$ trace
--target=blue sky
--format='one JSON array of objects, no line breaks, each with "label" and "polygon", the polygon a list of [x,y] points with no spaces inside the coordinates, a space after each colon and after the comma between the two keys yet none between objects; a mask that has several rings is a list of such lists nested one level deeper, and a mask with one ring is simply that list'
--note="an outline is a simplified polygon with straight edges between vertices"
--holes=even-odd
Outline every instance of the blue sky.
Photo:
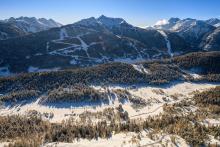
[{"label": "blue sky", "polygon": [[134,25],[139,26],[145,26],[154,24],[158,20],[163,19],[167,19],[171,17],[188,18],[188,17],[200,19],[206,19],[214,17],[220,18],[220,0],[0,0],[0,19],[5,19],[10,17],[29,16],[33,16],[38,18],[42,17],[54,19],[64,24],[67,24],[75,22],[83,18],[91,17],[92,16],[97,17],[103,14],[107,16],[114,17],[122,17],[128,22]]}]

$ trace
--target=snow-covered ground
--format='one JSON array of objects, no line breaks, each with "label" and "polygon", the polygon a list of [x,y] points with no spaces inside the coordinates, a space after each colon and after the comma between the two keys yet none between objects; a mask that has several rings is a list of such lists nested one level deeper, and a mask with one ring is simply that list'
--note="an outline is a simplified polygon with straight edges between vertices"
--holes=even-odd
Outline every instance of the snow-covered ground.
[{"label": "snow-covered ground", "polygon": [[[163,104],[169,104],[174,103],[187,97],[192,97],[194,91],[203,91],[207,89],[215,87],[220,84],[198,83],[194,83],[184,82],[182,83],[175,83],[165,86],[159,87],[149,86],[145,86],[141,85],[134,88],[129,87],[131,86],[125,85],[117,85],[112,85],[106,88],[113,92],[113,91],[119,89],[125,89],[130,92],[134,96],[139,97],[143,99],[147,102],[146,106],[142,108],[136,109],[132,107],[132,103],[128,102],[123,103],[123,109],[127,111],[131,119],[141,118],[145,118],[163,113]],[[116,99],[109,98],[111,102],[108,104],[94,105],[83,103],[79,104],[73,103],[65,103],[53,105],[43,105],[39,103],[40,99],[39,97],[38,99],[31,102],[23,105],[19,105],[12,107],[7,107],[0,109],[0,115],[4,116],[16,114],[23,115],[27,114],[28,111],[35,110],[41,113],[41,114],[46,113],[53,113],[54,117],[49,119],[49,121],[54,122],[61,122],[71,117],[77,118],[82,113],[86,111],[95,112],[102,111],[106,108],[113,107],[113,108],[117,107],[121,103]],[[102,86],[91,86],[94,88],[101,91],[105,90]],[[174,100],[172,96],[177,96],[179,100]]]},{"label": "snow-covered ground", "polygon": [[195,79],[200,79],[202,77],[199,73],[201,72],[199,69],[193,68],[189,70],[184,70],[182,69],[183,72],[189,75]]},{"label": "snow-covered ground", "polygon": [[141,64],[135,65],[137,64],[133,64],[131,65],[135,68],[134,69],[142,73],[148,74],[149,73],[146,68],[143,68],[145,67]]},{"label": "snow-covered ground", "polygon": [[114,62],[129,63],[133,63],[146,61],[146,59],[144,59],[140,57],[140,58],[133,59],[129,58],[116,58],[115,57]]},{"label": "snow-covered ground", "polygon": [[216,119],[206,119],[201,122],[201,124],[205,125],[206,126],[220,126],[220,118]]},{"label": "snow-covered ground", "polygon": [[[220,85],[220,84],[204,83],[196,83],[185,82],[181,83],[174,83],[164,86],[156,86],[138,85],[134,86],[122,85],[110,85],[105,87],[97,85],[90,85],[95,89],[101,92],[109,91],[113,93],[116,90],[126,90],[134,96],[144,99],[148,104],[142,108],[135,109],[129,101],[122,104],[123,109],[128,112],[130,119],[143,119],[149,116],[154,116],[163,113],[163,104],[170,104],[178,102],[186,98],[191,98],[194,91],[203,91]],[[169,134],[162,134],[154,135],[153,139],[149,135],[149,130],[145,130],[140,133],[128,132],[127,133],[123,132],[118,134],[114,134],[108,139],[103,139],[99,138],[98,140],[89,140],[85,139],[75,140],[71,143],[50,143],[42,145],[45,147],[88,147],[92,146],[101,147],[105,146],[108,147],[116,147],[120,146],[124,147],[147,146],[156,146],[160,147],[165,146],[176,146],[187,147],[189,146],[184,139],[178,136]],[[53,112],[54,116],[50,118],[43,117],[43,119],[49,120],[51,122],[61,123],[62,121],[70,118],[74,118],[76,120],[80,119],[79,115],[87,111],[90,112],[100,112],[107,108],[114,108],[121,104],[117,98],[112,99],[109,95],[110,104],[92,105],[88,105],[72,103],[65,103],[54,105],[41,105],[40,103],[41,97],[29,103],[23,105],[19,105],[12,107],[6,107],[0,108],[0,116],[15,115],[25,115],[28,111],[35,110],[42,114],[48,113],[49,114]],[[214,119],[206,119],[200,124],[215,126],[220,124],[220,120]],[[220,144],[220,141],[215,139],[211,135],[208,143],[216,143]],[[8,143],[0,143],[0,147],[7,144]],[[91,119],[95,123],[100,120]],[[173,98],[174,94],[178,99]]]},{"label": "snow-covered ground", "polygon": [[[99,138],[98,140],[93,140],[81,139],[78,141],[73,141],[73,143],[53,143],[45,144],[44,147],[54,146],[59,147],[91,147],[89,146],[101,147],[105,146],[106,147],[137,147],[141,146],[145,147],[150,146],[155,146],[159,147],[168,146],[176,146],[187,147],[189,146],[181,137],[172,135],[168,135],[164,134],[156,136],[154,140],[150,139],[151,138],[147,135],[147,131],[143,131],[143,132],[137,134],[137,133],[130,132],[128,133],[121,133],[113,135],[111,138],[107,139],[103,139]],[[173,142],[171,141],[171,137],[175,137],[175,142]]]},{"label": "snow-covered ground", "polygon": [[0,142],[0,147],[7,147],[8,146],[10,142]]}]

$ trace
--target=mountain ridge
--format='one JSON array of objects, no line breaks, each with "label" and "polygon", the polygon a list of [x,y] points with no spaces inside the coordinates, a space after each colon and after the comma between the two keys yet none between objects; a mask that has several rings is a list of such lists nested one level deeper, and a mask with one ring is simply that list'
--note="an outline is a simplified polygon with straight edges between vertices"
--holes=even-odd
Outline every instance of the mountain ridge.
[{"label": "mountain ridge", "polygon": [[[13,73],[48,70],[71,68],[91,66],[108,62],[134,62],[138,61],[159,59],[164,58],[168,58],[191,52],[219,50],[220,41],[218,40],[219,32],[217,28],[205,23],[205,22],[190,18],[181,20],[177,18],[171,18],[169,22],[176,26],[176,31],[158,28],[145,29],[134,26],[128,23],[123,18],[111,18],[103,15],[97,18],[92,17],[79,21],[75,23],[35,33],[28,34],[20,37],[0,41],[0,56],[2,61],[0,67],[4,69],[7,69]],[[177,24],[181,24],[178,29]]]}]

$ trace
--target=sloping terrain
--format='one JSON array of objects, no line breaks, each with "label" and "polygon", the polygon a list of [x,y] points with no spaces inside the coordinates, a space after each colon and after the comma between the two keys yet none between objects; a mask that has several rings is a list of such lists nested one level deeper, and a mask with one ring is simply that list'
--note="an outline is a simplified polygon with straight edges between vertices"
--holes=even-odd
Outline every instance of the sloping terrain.
[{"label": "sloping terrain", "polygon": [[220,27],[217,28],[212,32],[205,37],[203,39],[202,43],[199,45],[202,46],[204,50],[219,50],[220,48]]},{"label": "sloping terrain", "polygon": [[8,39],[13,38],[24,36],[29,34],[38,32],[46,30],[53,28],[63,26],[51,19],[47,20],[48,19],[42,18],[38,19],[33,17],[32,18],[28,17],[23,17],[15,18],[11,17],[11,18],[4,20],[0,20],[0,40],[4,40]]},{"label": "sloping terrain", "polygon": [[[29,67],[35,67],[41,69],[55,68],[60,67],[58,68],[85,66],[114,61],[123,61],[127,62],[135,60],[139,60],[155,58],[159,58],[163,56],[169,56],[164,38],[157,30],[149,31],[131,26],[131,34],[124,35],[120,36],[112,32],[94,18],[89,18],[76,23],[72,25],[68,25],[63,27],[49,30],[14,39],[0,41],[1,50],[0,48],[1,58],[3,61],[1,66],[7,66],[11,72],[15,73],[18,72],[27,72]],[[118,27],[123,29],[122,23]]]},{"label": "sloping terrain", "polygon": [[12,25],[15,26],[15,27],[20,29],[26,33],[34,33],[50,29],[51,28],[53,28],[63,26],[59,23],[54,21],[55,20],[50,19],[40,18],[38,19],[34,17],[23,17],[15,18],[11,17],[11,18],[4,20],[2,20],[3,24],[4,22]]},{"label": "sloping terrain", "polygon": [[218,32],[215,27],[204,22],[193,19],[186,19],[182,20],[176,19],[171,19],[169,24],[172,23],[172,27],[168,29],[164,26],[151,29],[144,29],[130,25],[124,19],[118,18],[110,18],[105,16],[101,16],[97,19],[93,17],[68,25],[57,28],[53,28],[46,31],[35,33],[20,37],[0,41],[0,59],[1,57],[0,67],[5,69],[12,74],[24,72],[30,72],[56,70],[89,66],[105,63],[114,62],[121,62],[130,63],[140,61],[167,58],[191,52],[206,50],[218,50]]},{"label": "sloping terrain", "polygon": [[142,62],[136,64],[120,63],[112,63],[104,64],[92,67],[88,67],[76,69],[59,71],[43,72],[27,74],[21,74],[17,76],[5,78],[0,78],[0,90],[4,90],[1,92],[8,92],[13,89],[14,90],[25,88],[29,89],[29,87],[34,88],[37,90],[43,90],[41,91],[52,89],[56,87],[58,82],[60,86],[64,84],[69,84],[73,85],[77,83],[94,84],[98,83],[99,84],[103,83],[106,84],[139,84],[143,83],[152,84],[162,84],[177,80],[195,80],[192,76],[196,74],[202,75],[200,79],[195,79],[198,81],[206,80],[213,81],[219,81],[220,65],[219,61],[220,59],[220,52],[199,52],[197,53],[192,53],[170,59]]},{"label": "sloping terrain", "polygon": [[[179,36],[183,37],[184,39],[191,48],[191,49],[195,50],[199,50],[204,48],[198,45],[202,42],[202,39],[207,37],[207,35],[214,31],[216,28],[216,26],[214,26],[216,22],[215,23],[210,20],[205,21],[188,18],[186,19],[182,19],[182,20],[178,18],[170,18],[166,23],[162,24],[158,24],[154,26],[157,29],[167,30],[176,32]],[[215,50],[210,47],[209,49],[210,50]]]},{"label": "sloping terrain", "polygon": [[109,146],[119,145],[124,146],[144,146],[153,145],[164,146],[162,145],[183,146],[209,145],[219,144],[219,131],[220,127],[219,108],[219,96],[220,66],[219,62],[220,52],[198,52],[188,54],[170,59],[150,61],[129,64],[127,63],[111,63],[88,67],[58,71],[29,73],[8,77],[0,78],[0,127],[0,142],[6,142],[3,144],[14,144],[43,146],[55,145],[62,146],[88,146],[94,143],[100,146],[106,143],[110,143]]},{"label": "sloping terrain", "polygon": [[12,38],[20,36],[26,35],[27,33],[20,29],[16,27],[9,23],[4,23],[0,22],[0,40],[4,40],[10,38]]}]

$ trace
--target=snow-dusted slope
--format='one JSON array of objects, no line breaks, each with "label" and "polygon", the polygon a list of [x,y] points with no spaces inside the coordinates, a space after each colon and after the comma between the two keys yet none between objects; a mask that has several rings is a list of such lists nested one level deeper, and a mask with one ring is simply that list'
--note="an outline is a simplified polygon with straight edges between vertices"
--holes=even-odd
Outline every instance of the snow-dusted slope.
[{"label": "snow-dusted slope", "polygon": [[197,39],[199,38],[206,33],[211,31],[214,30],[214,27],[210,25],[205,23],[205,22],[193,19],[188,19],[190,18],[182,20],[181,20],[176,23],[177,24],[173,26],[171,30],[178,32],[180,32],[184,37],[184,35],[187,36],[192,36],[192,37]]},{"label": "snow-dusted slope", "polygon": [[220,50],[220,27],[219,27],[216,29],[208,35],[206,36],[208,37],[203,38],[203,40],[201,44],[200,45],[203,50],[208,50],[206,51],[213,50]]},{"label": "snow-dusted slope", "polygon": [[193,48],[195,49],[199,49],[199,44],[204,36],[209,33],[213,31],[216,27],[211,24],[210,24],[205,21],[194,19],[188,18],[186,19],[172,18],[167,21],[161,21],[160,23],[158,22],[154,27],[157,29],[167,30],[170,31],[175,32],[179,34],[179,36],[183,37],[186,42]]},{"label": "snow-dusted slope", "polygon": [[168,30],[172,29],[173,26],[179,21],[181,20],[178,18],[170,18],[169,20],[163,19],[156,22],[156,23],[153,27],[157,29]]},{"label": "snow-dusted slope", "polygon": [[205,22],[216,27],[219,27],[220,25],[220,20],[216,18],[213,18],[209,19]]},{"label": "snow-dusted slope", "polygon": [[34,17],[23,17],[15,18],[11,17],[11,18],[4,20],[3,22],[9,23],[14,25],[15,26],[28,33],[34,33],[45,30],[56,27],[60,27],[61,25],[61,24],[54,21],[55,20],[50,19],[46,20],[48,19],[42,18],[38,19]]},{"label": "snow-dusted slope", "polygon": [[0,23],[0,40],[4,40],[10,38],[12,38],[21,36],[26,35],[26,31],[25,33],[24,31],[9,23],[1,22]]},{"label": "snow-dusted slope", "polygon": [[[49,119],[50,122],[61,122],[72,117],[78,120],[79,115],[86,111],[94,112],[98,112],[103,110],[106,108],[114,108],[119,106],[119,104],[122,104],[124,109],[128,112],[131,119],[144,118],[157,115],[160,113],[163,113],[163,105],[168,104],[176,103],[186,98],[192,97],[194,91],[203,91],[207,89],[212,88],[220,84],[195,83],[184,82],[178,84],[172,83],[167,87],[160,86],[162,87],[154,86],[136,86],[136,88],[132,88],[128,85],[112,85],[107,87],[97,86],[90,86],[93,88],[100,91],[107,91],[113,94],[109,94],[110,100],[109,104],[96,105],[94,104],[90,105],[86,103],[68,102],[58,103],[53,105],[49,105],[49,106],[41,104],[41,99],[43,96],[32,102],[23,105],[19,104],[11,107],[7,106],[3,108],[0,108],[0,116],[15,115],[26,115],[30,110],[35,110],[41,113],[41,114],[46,113],[53,113],[54,117]],[[131,102],[129,101],[122,103],[118,101],[116,93],[113,92],[116,90],[127,90],[134,97],[138,97],[146,101],[147,105],[137,110],[133,107]],[[178,95],[178,100],[174,100],[173,97],[174,95]],[[76,114],[73,116],[72,114]]]},{"label": "snow-dusted slope", "polygon": [[123,23],[127,23],[124,19],[120,18],[113,18],[107,17],[103,15],[101,16],[97,19],[101,24],[102,24],[108,27],[112,28],[113,27],[117,27],[121,25]]},{"label": "snow-dusted slope", "polygon": [[100,23],[96,18],[92,17],[85,19],[83,19],[73,24],[77,25],[90,26],[96,26],[100,25]]},{"label": "snow-dusted slope", "polygon": [[168,21],[165,19],[158,21],[154,26],[154,28],[158,29],[167,30],[178,32],[190,32],[197,35],[199,37],[200,35],[205,33],[211,29],[214,29],[214,26],[218,24],[220,21],[217,19],[210,19],[206,21],[189,18],[184,19],[174,18],[170,18]]}]

